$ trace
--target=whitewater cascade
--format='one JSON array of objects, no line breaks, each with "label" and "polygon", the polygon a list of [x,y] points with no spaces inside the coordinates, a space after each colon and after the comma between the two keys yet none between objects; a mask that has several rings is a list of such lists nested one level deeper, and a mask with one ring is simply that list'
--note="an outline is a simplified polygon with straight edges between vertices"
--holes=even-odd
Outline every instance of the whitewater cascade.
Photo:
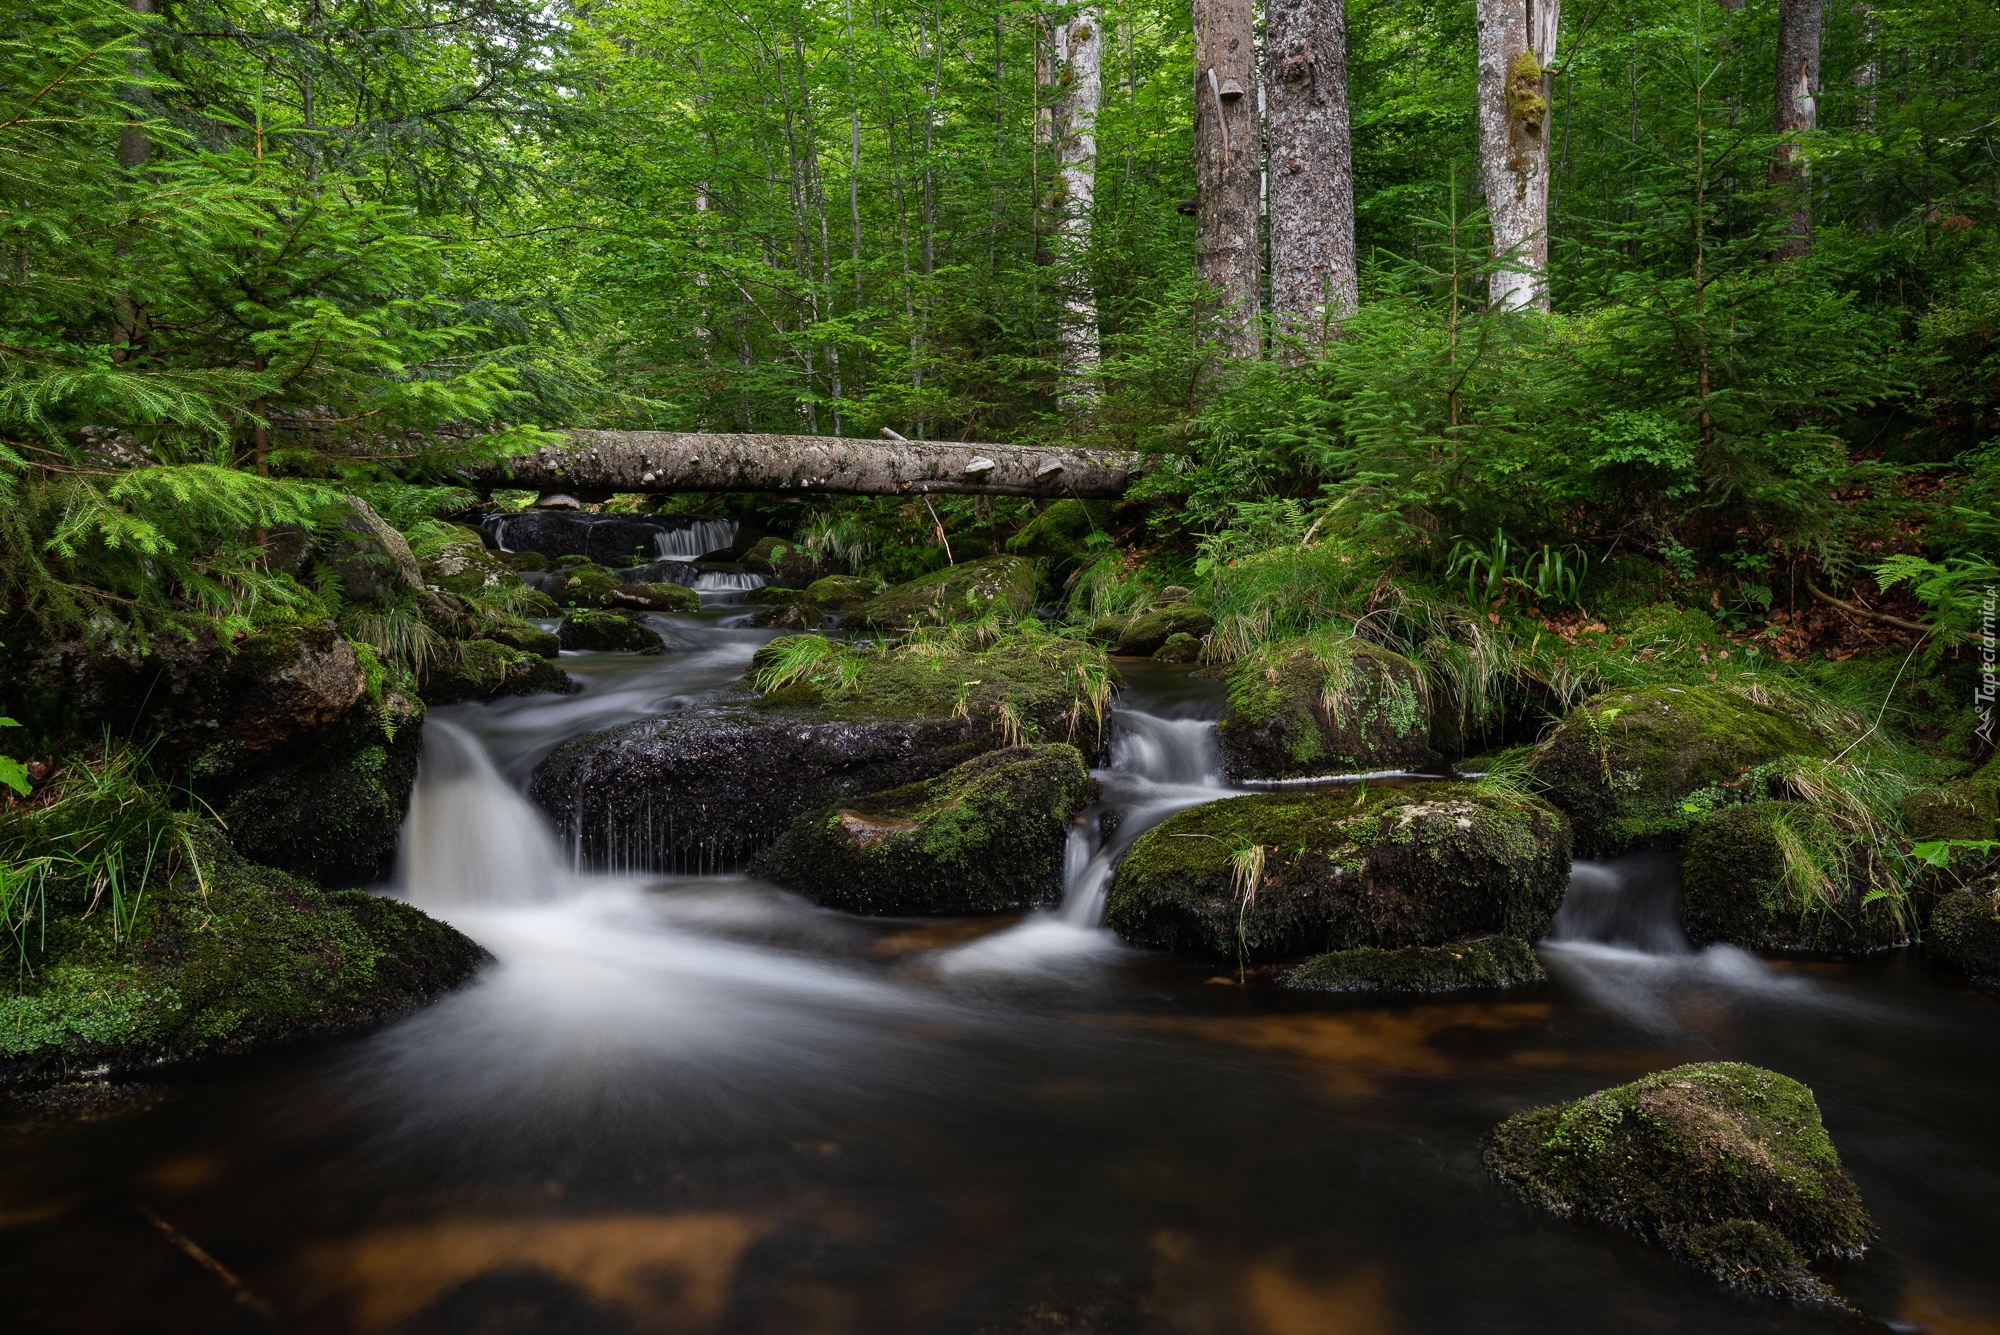
[{"label": "whitewater cascade", "polygon": [[479,741],[456,725],[433,719],[427,723],[419,770],[399,848],[397,886],[410,903],[448,915],[452,909],[509,907],[548,902],[568,896],[575,880],[541,812],[500,777]]},{"label": "whitewater cascade", "polygon": [[699,518],[688,521],[684,526],[663,530],[657,533],[654,540],[655,554],[662,560],[695,561],[711,553],[723,551],[734,544],[739,525],[734,519]]}]

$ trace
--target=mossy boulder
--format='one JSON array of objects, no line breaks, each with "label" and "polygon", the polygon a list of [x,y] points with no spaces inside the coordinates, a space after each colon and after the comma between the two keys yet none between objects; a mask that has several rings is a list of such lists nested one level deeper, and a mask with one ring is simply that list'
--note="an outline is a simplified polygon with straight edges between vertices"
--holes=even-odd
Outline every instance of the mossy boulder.
[{"label": "mossy boulder", "polygon": [[1575,827],[1577,856],[1602,858],[1646,845],[1678,846],[1700,813],[1686,810],[1685,798],[1711,785],[1736,783],[1749,769],[1787,755],[1819,756],[1825,753],[1825,742],[1803,718],[1720,687],[1661,685],[1603,692],[1575,708],[1533,753],[1530,767],[1551,801],[1568,813]]},{"label": "mossy boulder", "polygon": [[1500,989],[1546,980],[1546,975],[1530,944],[1517,936],[1483,935],[1435,946],[1415,946],[1393,949],[1362,947],[1319,954],[1283,975],[1282,985],[1292,991],[1434,993],[1466,989]]},{"label": "mossy boulder", "polygon": [[1202,651],[1202,641],[1193,635],[1184,632],[1172,634],[1151,656],[1152,661],[1175,664],[1186,664],[1198,662]]},{"label": "mossy boulder", "polygon": [[1057,575],[1090,560],[1091,550],[1089,540],[1092,534],[1106,531],[1111,523],[1111,503],[1064,498],[1047,505],[1008,540],[1004,547],[1008,553],[1044,560]]},{"label": "mossy boulder", "polygon": [[804,589],[806,602],[819,607],[833,609],[855,605],[874,595],[878,587],[875,581],[852,575],[827,575],[815,580]]},{"label": "mossy boulder", "polygon": [[521,618],[504,616],[493,618],[482,624],[476,633],[475,638],[491,640],[516,650],[546,658],[555,658],[560,650],[560,640],[556,634]]},{"label": "mossy boulder", "polygon": [[1151,657],[1175,636],[1185,636],[1199,641],[1214,628],[1213,616],[1191,603],[1178,601],[1151,607],[1130,616],[1094,623],[1092,630],[1093,635],[1115,630],[1115,635],[1108,639],[1111,653],[1123,657]]},{"label": "mossy boulder", "polygon": [[404,536],[362,499],[350,495],[328,526],[331,537],[321,544],[346,596],[353,603],[378,603],[392,600],[403,589],[421,590],[424,586],[423,573]]},{"label": "mossy boulder", "polygon": [[688,614],[701,611],[701,601],[694,589],[675,583],[623,583],[612,590],[605,606],[645,611]]},{"label": "mossy boulder", "polygon": [[436,705],[468,700],[493,699],[503,695],[574,692],[576,685],[556,664],[534,653],[525,652],[489,639],[456,641],[443,654],[427,664],[421,678],[420,695],[427,704]]},{"label": "mossy boulder", "polygon": [[1950,970],[1985,988],[2000,988],[2000,879],[1989,877],[1974,885],[1954,892],[1943,898],[1932,912],[1926,939],[1926,949]]},{"label": "mossy boulder", "polygon": [[1138,838],[1118,868],[1109,898],[1106,923],[1131,942],[1225,958],[1263,959],[1366,947],[1435,946],[1471,935],[1499,933],[1533,940],[1545,933],[1564,897],[1570,866],[1568,826],[1560,813],[1535,799],[1455,784],[1252,795],[1191,807]]},{"label": "mossy boulder", "polygon": [[562,648],[572,650],[630,652],[645,654],[664,653],[664,645],[658,633],[637,620],[614,612],[579,609],[570,612],[562,619],[558,634]]},{"label": "mossy boulder", "polygon": [[596,608],[614,606],[623,580],[609,571],[586,561],[579,560],[557,569],[548,590],[558,604],[568,608]]},{"label": "mossy boulder", "polygon": [[392,870],[397,838],[407,810],[420,752],[424,705],[395,688],[353,710],[331,729],[288,749],[272,762],[234,783],[222,812],[232,847],[251,861],[309,877],[324,885],[361,885],[386,879]]},{"label": "mossy boulder", "polygon": [[1060,900],[1068,824],[1089,798],[1091,782],[1080,753],[1073,746],[1057,743],[1004,749],[977,756],[932,779],[837,804],[796,819],[754,865],[752,872],[794,889],[819,904],[852,912],[906,915],[1019,911]]},{"label": "mossy boulder", "polygon": [[145,895],[130,930],[114,934],[108,913],[51,915],[47,949],[34,974],[0,994],[0,1086],[42,1081],[102,1068],[118,1071],[239,1051],[278,1041],[351,1031],[383,1023],[461,984],[489,957],[475,942],[406,904],[356,891],[325,892],[285,873],[246,861],[212,832],[199,844],[201,876],[189,864]]},{"label": "mossy boulder", "polygon": [[1726,1284],[1775,1297],[1837,1303],[1832,1290],[1807,1268],[1814,1261],[1859,1258],[1873,1232],[1857,1189],[1829,1139],[1811,1090],[1793,1079],[1753,1066],[1724,1062],[1680,1066],[1569,1103],[1523,1111],[1500,1124],[1484,1152],[1488,1168],[1531,1203],[1564,1218],[1596,1220],[1638,1232]]},{"label": "mossy boulder", "polygon": [[957,564],[894,587],[863,602],[850,617],[858,625],[882,629],[896,629],[982,619],[995,613],[1004,618],[1025,616],[1035,604],[1035,562],[1025,557],[1005,555]]},{"label": "mossy boulder", "polygon": [[1865,952],[1901,944],[1909,936],[1893,901],[1883,897],[1867,903],[1858,879],[1841,878],[1836,884],[1803,890],[1818,879],[1804,866],[1793,867],[1800,854],[1802,805],[1794,802],[1767,801],[1726,808],[1704,817],[1687,837],[1682,854],[1683,924],[1691,940],[1698,944],[1725,942],[1759,950],[1843,953]]},{"label": "mossy boulder", "polygon": [[1421,670],[1400,655],[1355,638],[1312,637],[1278,642],[1238,662],[1229,673],[1229,711],[1218,727],[1218,738],[1231,780],[1300,778],[1331,774],[1420,768],[1436,761],[1429,744],[1430,716],[1428,692]]},{"label": "mossy boulder", "polygon": [[450,526],[448,543],[420,562],[424,582],[433,588],[465,598],[479,599],[521,584],[520,577],[509,563],[487,548],[480,533],[464,526]]},{"label": "mossy boulder", "polygon": [[741,565],[749,572],[761,575],[772,585],[796,588],[805,588],[827,573],[818,553],[794,540],[767,535],[759,539],[740,558]]}]

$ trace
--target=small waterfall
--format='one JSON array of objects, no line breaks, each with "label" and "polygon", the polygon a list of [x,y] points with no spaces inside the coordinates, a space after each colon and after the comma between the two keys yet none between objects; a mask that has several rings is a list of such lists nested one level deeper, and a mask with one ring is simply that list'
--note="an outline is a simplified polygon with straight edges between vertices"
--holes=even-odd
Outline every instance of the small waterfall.
[{"label": "small waterfall", "polygon": [[1113,716],[1114,736],[1111,770],[1156,784],[1196,785],[1210,788],[1222,786],[1222,765],[1214,721],[1201,719],[1171,719],[1134,711],[1116,711]]},{"label": "small waterfall", "polygon": [[574,881],[555,838],[542,814],[500,777],[479,742],[463,729],[435,719],[427,724],[419,771],[399,849],[397,885],[412,904],[446,913],[453,909],[507,907],[564,898]]},{"label": "small waterfall", "polygon": [[1566,895],[1546,940],[1553,942],[1609,945],[1652,955],[1685,955],[1693,952],[1680,924],[1680,892],[1677,869],[1671,858],[1655,850],[1602,861],[1583,860],[1574,864]]},{"label": "small waterfall", "polygon": [[655,554],[663,560],[696,561],[713,552],[723,551],[734,544],[739,526],[737,520],[704,518],[687,521],[685,526],[663,530],[655,535]]},{"label": "small waterfall", "polygon": [[744,572],[716,571],[702,571],[692,586],[697,593],[720,592],[741,593],[765,587],[765,580],[761,575]]}]

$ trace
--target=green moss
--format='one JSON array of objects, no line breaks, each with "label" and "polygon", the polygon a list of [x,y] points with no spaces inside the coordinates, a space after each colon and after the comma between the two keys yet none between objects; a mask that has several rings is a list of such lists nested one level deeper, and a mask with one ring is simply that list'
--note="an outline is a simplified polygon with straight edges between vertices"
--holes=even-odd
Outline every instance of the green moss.
[{"label": "green moss", "polygon": [[1759,950],[1852,953],[1890,947],[1908,939],[1891,900],[1884,898],[1865,903],[1856,884],[1801,885],[1803,863],[1786,856],[1785,840],[1799,838],[1788,822],[1803,812],[1800,803],[1758,802],[1721,810],[1700,821],[1687,838],[1681,864],[1684,926],[1695,943],[1728,942]]},{"label": "green moss", "polygon": [[1429,699],[1423,676],[1417,666],[1399,655],[1358,639],[1321,636],[1278,642],[1238,662],[1229,674],[1229,710],[1217,733],[1232,777],[1273,779],[1420,767],[1436,760],[1429,746]]},{"label": "green moss", "polygon": [[1167,638],[1151,656],[1155,662],[1184,664],[1198,662],[1201,652],[1201,641],[1192,634],[1177,632]]},{"label": "green moss", "polygon": [[425,584],[460,597],[478,600],[502,591],[520,588],[521,581],[514,567],[487,549],[479,533],[463,526],[452,526],[449,539],[437,550],[420,562]]},{"label": "green moss", "polygon": [[1784,1076],[1735,1062],[1681,1066],[1566,1104],[1528,1110],[1511,1117],[1492,1133],[1485,1156],[1489,1168],[1530,1202],[1563,1217],[1592,1219],[1636,1230],[1727,1284],[1767,1294],[1815,1301],[1838,1301],[1805,1264],[1814,1260],[1859,1257],[1870,1239],[1871,1227],[1859,1195],[1828,1137],[1810,1089]]},{"label": "green moss", "polygon": [[561,606],[595,608],[615,605],[621,581],[610,572],[579,557],[573,565],[571,557],[562,557],[559,563],[559,572],[565,579],[553,596]]},{"label": "green moss", "polygon": [[859,576],[847,575],[828,575],[814,581],[804,589],[805,602],[824,608],[836,608],[851,605],[871,597],[877,590],[876,582]]},{"label": "green moss", "polygon": [[1677,845],[1701,813],[1685,809],[1689,796],[1710,785],[1735,784],[1752,768],[1786,755],[1818,756],[1826,752],[1823,739],[1804,718],[1752,700],[1731,688],[1665,685],[1604,692],[1575,708],[1535,751],[1530,766],[1552,802],[1567,812],[1575,825],[1578,856],[1605,856],[1648,844]]},{"label": "green moss", "polygon": [[1954,972],[1985,988],[2000,988],[2000,880],[1989,877],[1974,885],[1957,891],[1943,898],[1931,915],[1926,944],[1927,950]]},{"label": "green moss", "polygon": [[72,921],[36,974],[0,999],[0,1084],[44,1079],[101,1066],[121,1069],[237,1051],[272,1041],[338,1032],[379,1023],[465,981],[487,956],[475,943],[408,906],[353,891],[327,894],[285,874],[241,859],[215,833],[202,840],[199,879],[191,867],[145,896],[131,932],[115,939],[106,914]]},{"label": "green moss", "polygon": [[700,596],[691,588],[673,583],[626,583],[617,586],[602,605],[635,610],[687,614],[701,611]]},{"label": "green moss", "polygon": [[[1532,940],[1545,933],[1563,897],[1569,874],[1569,831],[1561,815],[1536,799],[1453,784],[1250,795],[1188,809],[1143,834],[1121,862],[1109,898],[1106,923],[1134,943],[1198,952],[1218,958],[1269,958],[1369,946],[1384,948],[1439,945],[1470,935],[1496,932]],[[1258,848],[1265,850],[1253,895],[1243,894],[1243,857]]]},{"label": "green moss", "polygon": [[1112,506],[1105,502],[1089,502],[1074,498],[1064,498],[1049,504],[1010,538],[1006,544],[1008,553],[1044,559],[1059,567],[1073,566],[1090,558],[1090,535],[1107,531],[1110,523]]},{"label": "green moss", "polygon": [[1019,910],[1054,902],[1062,891],[1063,857],[1069,822],[1089,799],[1090,781],[1082,756],[1073,746],[1058,744],[995,750],[965,762],[934,779],[861,798],[798,818],[757,862],[756,871],[825,905],[863,913],[920,914]]},{"label": "green moss", "polygon": [[456,641],[452,652],[427,665],[420,688],[424,702],[435,705],[470,699],[490,699],[501,695],[567,691],[576,689],[564,673],[550,660],[489,640]]},{"label": "green moss", "polygon": [[482,624],[475,638],[491,640],[517,650],[546,658],[555,658],[560,650],[560,641],[556,634],[517,617],[500,617]]},{"label": "green moss", "polygon": [[863,603],[852,615],[856,624],[889,629],[979,620],[996,614],[1004,618],[1024,616],[1033,608],[1035,593],[1035,563],[1020,556],[998,556],[957,564],[897,586]]},{"label": "green moss", "polygon": [[1118,656],[1144,657],[1154,655],[1172,636],[1183,635],[1199,640],[1214,628],[1214,620],[1206,611],[1189,603],[1177,602],[1150,608],[1120,620],[1118,633],[1111,652]]},{"label": "green moss", "polygon": [[1361,947],[1318,955],[1286,973],[1282,981],[1286,988],[1303,991],[1432,993],[1472,988],[1504,988],[1545,980],[1546,976],[1529,943],[1515,936],[1487,935],[1434,946],[1416,946],[1393,949]]},{"label": "green moss", "polygon": [[389,691],[379,703],[353,711],[330,731],[292,750],[236,786],[223,811],[233,848],[251,860],[337,886],[360,884],[385,878],[391,868],[396,840],[407,809],[421,746],[422,703],[398,691]]},{"label": "green moss", "polygon": [[643,654],[662,654],[665,647],[658,634],[634,618],[612,612],[577,609],[565,615],[559,629],[559,638],[562,648],[576,650],[637,652]]}]

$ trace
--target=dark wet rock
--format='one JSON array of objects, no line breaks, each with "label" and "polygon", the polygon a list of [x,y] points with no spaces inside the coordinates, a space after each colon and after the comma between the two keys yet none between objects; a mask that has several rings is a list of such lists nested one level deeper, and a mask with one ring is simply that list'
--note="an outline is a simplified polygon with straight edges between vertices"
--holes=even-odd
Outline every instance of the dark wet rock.
[{"label": "dark wet rock", "polygon": [[397,838],[407,809],[420,751],[424,705],[392,688],[352,709],[332,728],[283,750],[274,760],[234,783],[222,811],[232,846],[249,860],[314,879],[324,885],[360,885],[385,880],[392,870]]},{"label": "dark wet rock", "polygon": [[699,595],[690,588],[674,583],[625,583],[617,586],[610,594],[610,605],[635,610],[674,613],[691,613],[700,611],[701,605]]},{"label": "dark wet rock", "polygon": [[572,693],[579,688],[557,665],[546,658],[490,640],[455,641],[446,652],[425,666],[420,693],[425,702],[433,705],[535,693]]},{"label": "dark wet rock", "polygon": [[51,914],[44,962],[19,989],[0,994],[0,1085],[48,1081],[105,1067],[114,1072],[247,1050],[271,1043],[373,1028],[463,983],[489,958],[477,944],[409,905],[357,891],[324,892],[295,877],[246,861],[212,832],[199,837],[200,878],[190,858],[142,899],[132,929],[114,938],[110,915]]},{"label": "dark wet rock", "polygon": [[690,530],[694,524],[689,519],[600,513],[531,511],[526,513],[488,516],[482,527],[503,549],[514,552],[536,552],[552,557],[578,555],[606,565],[623,565],[650,560],[660,554],[659,537],[668,532]]},{"label": "dark wet rock", "polygon": [[1502,989],[1546,980],[1546,975],[1530,944],[1517,936],[1485,935],[1434,946],[1415,946],[1392,949],[1361,947],[1318,955],[1283,975],[1283,987],[1300,991],[1431,993],[1468,989]]},{"label": "dark wet rock", "polygon": [[765,535],[740,556],[740,563],[746,571],[763,576],[769,584],[781,587],[804,588],[828,573],[819,554],[795,540]]},{"label": "dark wet rock", "polygon": [[1725,1284],[1769,1296],[1832,1304],[1841,1301],[1809,1263],[1860,1257],[1873,1231],[1855,1184],[1842,1165],[1809,1088],[1783,1075],[1735,1062],[1680,1066],[1565,1104],[1523,1111],[1500,1125],[1487,1143],[1486,1163],[1494,1173],[1531,1203],[1562,1217],[1600,1221],[1637,1232]]},{"label": "dark wet rock", "polygon": [[611,612],[580,609],[569,613],[563,618],[558,634],[562,647],[571,650],[624,651],[658,655],[665,651],[660,635],[636,619]]},{"label": "dark wet rock", "polygon": [[2000,879],[1989,877],[1971,886],[1954,892],[1942,899],[1931,914],[1926,943],[1927,951],[1954,972],[1984,988],[2000,988]]},{"label": "dark wet rock", "polygon": [[235,643],[224,643],[205,625],[187,637],[173,632],[154,635],[144,646],[66,642],[37,646],[17,656],[8,667],[10,713],[44,736],[94,740],[103,736],[151,738],[155,766],[191,765],[201,777],[216,777],[257,763],[296,740],[332,725],[360,701],[367,688],[367,673],[355,648],[326,621],[265,625]]},{"label": "dark wet rock", "polygon": [[1262,959],[1356,948],[1442,945],[1468,935],[1500,933],[1532,940],[1544,935],[1562,901],[1570,869],[1568,825],[1559,812],[1535,799],[1452,784],[1251,795],[1198,806],[1178,814],[1142,835],[1120,863],[1109,897],[1106,924],[1136,944],[1196,952],[1223,959]]},{"label": "dark wet rock", "polygon": [[1758,950],[1857,953],[1899,945],[1908,939],[1907,924],[1899,920],[1897,903],[1885,897],[1867,903],[1858,877],[1808,893],[1795,887],[1812,876],[1789,874],[1786,847],[1796,843],[1802,804],[1787,802],[1756,802],[1720,810],[1703,818],[1686,838],[1681,860],[1684,928],[1696,944],[1727,942]]},{"label": "dark wet rock", "polygon": [[1164,663],[1183,664],[1198,662],[1202,651],[1202,641],[1191,634],[1180,632],[1172,635],[1152,654],[1152,661]]},{"label": "dark wet rock", "polygon": [[618,577],[628,583],[655,584],[673,584],[691,591],[701,575],[701,566],[696,562],[685,560],[660,560],[619,570]]},{"label": "dark wet rock", "polygon": [[1088,800],[1091,782],[1080,752],[1067,744],[1006,748],[981,755],[929,780],[836,804],[798,818],[753,865],[752,872],[794,889],[821,905],[861,913],[909,915],[1014,911],[1052,904],[1061,899],[1065,845],[1070,821]]},{"label": "dark wet rock", "polygon": [[401,590],[421,590],[424,586],[423,574],[405,538],[360,498],[347,497],[346,510],[335,522],[332,539],[326,542],[329,559],[348,600],[359,603],[391,601]]},{"label": "dark wet rock", "polygon": [[1823,739],[1802,717],[1722,687],[1655,686],[1604,692],[1574,709],[1532,755],[1532,770],[1551,801],[1568,813],[1575,827],[1577,856],[1602,858],[1649,844],[1676,846],[1700,814],[1686,810],[1685,798],[1710,785],[1734,783],[1752,768],[1787,755],[1818,756],[1826,753]]},{"label": "dark wet rock", "polygon": [[1406,658],[1361,640],[1313,637],[1280,642],[1238,662],[1228,674],[1230,710],[1218,727],[1218,738],[1231,780],[1300,778],[1332,774],[1421,768],[1436,761],[1429,744],[1430,716],[1428,692],[1421,670]]},{"label": "dark wet rock", "polygon": [[647,719],[573,739],[557,748],[535,771],[529,792],[560,830],[580,839],[585,857],[594,862],[671,869],[743,858],[764,847],[798,815],[932,777],[997,745],[989,728],[966,718],[837,719],[811,713],[740,707]]},{"label": "dark wet rock", "polygon": [[860,605],[851,615],[855,624],[884,629],[976,620],[997,612],[1002,618],[1025,616],[1033,607],[1036,587],[1034,561],[1018,556],[997,556],[981,560],[964,562],[894,587]]}]

